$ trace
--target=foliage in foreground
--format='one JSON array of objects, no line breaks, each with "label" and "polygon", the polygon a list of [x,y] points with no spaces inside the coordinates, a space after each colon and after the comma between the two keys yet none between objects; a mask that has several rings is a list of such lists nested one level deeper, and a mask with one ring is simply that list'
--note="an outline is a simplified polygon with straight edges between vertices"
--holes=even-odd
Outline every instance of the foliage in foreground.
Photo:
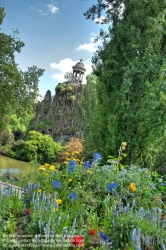
[{"label": "foliage in foreground", "polygon": [[[27,185],[28,190],[27,199],[31,205],[27,207],[27,224],[26,233],[35,236],[31,239],[34,244],[40,244],[42,240],[40,234],[49,240],[48,235],[54,239],[54,243],[49,241],[50,247],[53,244],[61,244],[61,247],[72,246],[91,249],[129,249],[155,249],[153,250],[165,249],[166,245],[166,199],[165,194],[166,184],[161,177],[155,172],[151,172],[145,168],[141,169],[133,165],[129,167],[122,166],[117,160],[109,160],[109,164],[101,166],[97,165],[101,159],[100,153],[95,153],[91,162],[82,162],[78,163],[79,153],[76,151],[72,158],[68,158],[69,153],[66,152],[67,159],[65,163],[60,165],[51,165],[47,164],[43,165],[35,164],[34,169],[30,176],[25,177],[24,184],[30,180],[33,182]],[[79,246],[77,242],[78,237],[81,242]],[[35,184],[35,190],[32,189]]]}]

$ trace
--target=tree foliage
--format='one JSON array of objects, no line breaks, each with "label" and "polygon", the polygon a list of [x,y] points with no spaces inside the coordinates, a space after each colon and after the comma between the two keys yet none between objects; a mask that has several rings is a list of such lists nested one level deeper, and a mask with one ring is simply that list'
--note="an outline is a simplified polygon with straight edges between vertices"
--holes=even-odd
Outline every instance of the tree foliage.
[{"label": "tree foliage", "polygon": [[97,87],[98,101],[98,121],[100,128],[98,126],[98,139],[100,143],[100,148],[104,155],[115,154],[123,140],[128,143],[128,159],[131,164],[131,160],[139,162],[144,162],[144,166],[148,160],[148,148],[165,132],[166,116],[166,81],[164,69],[166,68],[166,24],[165,20],[166,10],[166,2],[163,0],[143,0],[139,1],[133,0],[109,0],[105,1],[101,0],[97,4],[91,7],[84,15],[88,18],[100,17],[103,10],[106,10],[106,15],[105,22],[111,22],[107,34],[101,30],[101,35],[104,39],[103,46],[96,53],[92,60],[96,69],[96,74],[99,79],[99,83]]},{"label": "tree foliage", "polygon": [[67,84],[71,83],[73,76],[73,72],[66,72],[66,75],[65,73],[64,77],[66,81],[66,83],[69,83]]},{"label": "tree foliage", "polygon": [[47,135],[43,135],[40,133],[35,131],[31,131],[30,130],[29,135],[25,143],[24,149],[23,149],[26,156],[26,160],[30,161],[35,160],[36,160],[40,163],[44,164],[45,163],[50,163],[55,162],[56,159],[59,151],[60,151],[64,148],[59,144],[61,143],[54,142],[53,138],[51,136]]},{"label": "tree foliage", "polygon": [[[17,115],[23,116],[26,111],[30,111],[32,109],[32,105],[36,99],[38,94],[38,85],[39,77],[41,77],[44,71],[43,69],[38,69],[36,66],[28,67],[28,71],[24,72],[19,69],[18,65],[15,61],[15,52],[21,53],[21,48],[25,45],[17,36],[19,32],[17,30],[13,32],[13,35],[7,35],[1,32],[0,35],[0,121],[1,119],[0,126],[0,133],[5,126],[5,117],[7,117],[11,110],[14,110]],[[2,24],[4,16],[4,9],[0,6],[0,24]]]}]

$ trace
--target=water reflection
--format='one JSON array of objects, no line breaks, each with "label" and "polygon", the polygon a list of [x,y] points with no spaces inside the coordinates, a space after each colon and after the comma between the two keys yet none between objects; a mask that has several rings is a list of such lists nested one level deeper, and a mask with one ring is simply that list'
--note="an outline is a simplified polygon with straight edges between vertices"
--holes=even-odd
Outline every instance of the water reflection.
[{"label": "water reflection", "polygon": [[8,171],[9,175],[17,177],[19,179],[21,179],[22,175],[29,174],[31,169],[31,167],[29,163],[27,162],[21,161],[4,156],[0,155],[0,176],[2,176],[6,174]]}]

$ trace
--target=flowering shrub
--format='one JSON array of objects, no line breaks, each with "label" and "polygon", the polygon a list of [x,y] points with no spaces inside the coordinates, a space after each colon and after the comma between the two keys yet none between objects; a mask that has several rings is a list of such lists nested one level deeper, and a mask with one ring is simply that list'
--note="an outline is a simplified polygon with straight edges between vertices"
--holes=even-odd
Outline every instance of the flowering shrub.
[{"label": "flowering shrub", "polygon": [[63,152],[59,152],[58,155],[59,155],[58,160],[58,162],[62,162],[65,161],[66,158],[70,158],[74,155],[75,155],[77,159],[81,160],[82,155],[83,151],[83,141],[81,139],[77,138],[73,138],[75,137],[71,138],[69,142],[67,144],[66,142],[65,150]]},{"label": "flowering shrub", "polygon": [[100,153],[95,153],[91,162],[87,162],[76,161],[77,152],[67,158],[62,166],[58,164],[52,165],[48,164],[35,166],[31,176],[33,180],[32,184],[27,185],[30,202],[30,206],[26,208],[26,213],[28,224],[27,234],[35,235],[32,240],[35,244],[40,244],[41,240],[40,235],[44,235],[44,237],[53,236],[56,244],[68,245],[77,248],[84,248],[98,247],[101,249],[106,250],[111,248],[116,250],[120,249],[124,250],[128,249],[142,250],[151,248],[155,250],[162,249],[166,246],[166,206],[164,194],[166,189],[166,185],[161,176],[154,173],[145,168],[141,169],[133,165],[129,166],[122,166],[120,163],[121,152],[117,160],[113,160],[108,164],[101,166],[98,165],[101,159]]}]

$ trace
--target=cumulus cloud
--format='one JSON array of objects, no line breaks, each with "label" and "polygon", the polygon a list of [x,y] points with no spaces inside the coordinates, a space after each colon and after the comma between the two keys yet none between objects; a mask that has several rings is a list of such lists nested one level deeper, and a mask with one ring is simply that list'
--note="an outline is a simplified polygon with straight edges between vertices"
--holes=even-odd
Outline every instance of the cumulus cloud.
[{"label": "cumulus cloud", "polygon": [[53,78],[57,80],[59,81],[57,82],[64,82],[65,81],[64,74],[60,73],[56,73],[51,77]]},{"label": "cumulus cloud", "polygon": [[48,7],[50,12],[53,14],[57,13],[59,9],[60,8],[56,7],[54,3],[50,4],[48,4],[47,7]]},{"label": "cumulus cloud", "polygon": [[92,53],[93,52],[95,52],[100,44],[101,44],[101,41],[98,41],[94,43],[95,38],[95,34],[93,33],[91,33],[90,43],[89,41],[89,43],[85,43],[80,45],[75,49],[79,51],[81,50],[85,50]]},{"label": "cumulus cloud", "polygon": [[73,66],[75,65],[77,61],[74,61],[70,58],[66,58],[62,60],[58,63],[51,63],[50,66],[52,69],[56,69],[62,72],[63,73],[64,73],[68,72],[72,70],[72,66]]},{"label": "cumulus cloud", "polygon": [[[66,72],[70,72],[74,69],[71,68],[79,61],[74,61],[70,58],[66,58],[62,60],[58,63],[51,63],[50,66],[52,69],[55,69],[59,71],[59,73],[56,72],[52,77],[53,78],[59,81],[59,82],[63,82],[65,81],[64,76],[64,75]],[[83,62],[86,69],[86,70],[83,83],[85,84],[86,80],[86,76],[90,74],[91,72],[92,74],[92,64],[90,60],[87,60]]]},{"label": "cumulus cloud", "polygon": [[49,14],[45,12],[42,11],[44,10],[39,9],[38,12],[42,13],[40,14],[45,16]]}]

